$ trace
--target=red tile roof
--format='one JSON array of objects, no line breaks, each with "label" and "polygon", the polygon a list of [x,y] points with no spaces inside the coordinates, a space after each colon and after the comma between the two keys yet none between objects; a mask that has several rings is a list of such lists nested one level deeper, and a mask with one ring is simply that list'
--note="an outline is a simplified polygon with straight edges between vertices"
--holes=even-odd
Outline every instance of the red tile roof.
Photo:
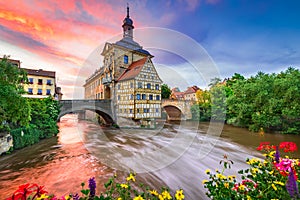
[{"label": "red tile roof", "polygon": [[186,91],[183,93],[187,94],[191,94],[195,93],[200,89],[196,86],[191,86],[193,87],[188,87]]},{"label": "red tile roof", "polygon": [[132,63],[123,73],[119,78],[118,81],[120,81],[132,79],[136,77],[140,72],[142,68],[148,59],[149,58],[145,57],[141,59]]}]

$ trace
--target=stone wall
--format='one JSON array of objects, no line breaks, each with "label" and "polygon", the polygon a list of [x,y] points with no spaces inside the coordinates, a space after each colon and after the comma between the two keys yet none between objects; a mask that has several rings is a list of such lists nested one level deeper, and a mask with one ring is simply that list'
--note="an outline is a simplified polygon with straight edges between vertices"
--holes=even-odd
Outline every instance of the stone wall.
[{"label": "stone wall", "polygon": [[13,147],[13,143],[12,136],[8,133],[0,133],[0,156],[3,153],[7,152],[10,148],[11,147]]}]

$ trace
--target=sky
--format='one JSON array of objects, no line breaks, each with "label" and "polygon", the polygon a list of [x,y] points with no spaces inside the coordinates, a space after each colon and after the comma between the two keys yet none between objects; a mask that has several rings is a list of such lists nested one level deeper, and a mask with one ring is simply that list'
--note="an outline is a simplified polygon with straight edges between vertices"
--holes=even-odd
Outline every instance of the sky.
[{"label": "sky", "polygon": [[130,9],[130,16],[134,23],[134,40],[154,55],[153,62],[162,80],[172,87],[179,86],[181,90],[185,90],[187,86],[196,85],[205,89],[213,77],[225,78],[230,77],[235,73],[239,73],[247,77],[253,76],[259,71],[267,73],[277,73],[291,67],[299,69],[300,63],[300,1],[258,0],[168,0],[164,1],[142,0],[115,0],[111,1],[97,0],[68,0],[64,1],[54,0],[45,1],[32,0],[0,1],[0,56],[9,55],[11,59],[21,60],[21,67],[56,71],[57,85],[61,87],[64,95],[62,99],[82,98],[84,80],[101,66],[101,49],[106,41],[117,42],[122,36],[122,22],[126,15],[126,6],[128,2]]}]

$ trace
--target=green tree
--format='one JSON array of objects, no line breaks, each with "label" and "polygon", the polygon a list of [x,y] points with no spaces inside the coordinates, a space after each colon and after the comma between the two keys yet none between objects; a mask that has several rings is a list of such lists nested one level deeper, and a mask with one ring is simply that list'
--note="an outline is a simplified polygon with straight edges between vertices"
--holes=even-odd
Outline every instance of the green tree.
[{"label": "green tree", "polygon": [[217,77],[216,77],[212,79],[211,78],[209,85],[207,86],[212,87],[213,87],[219,84],[220,82],[221,84],[221,79]]},{"label": "green tree", "polygon": [[162,84],[161,87],[161,92],[162,98],[166,99],[170,97],[171,93],[171,91],[170,87],[166,84]]},{"label": "green tree", "polygon": [[208,121],[210,120],[211,116],[211,105],[210,92],[206,90],[201,90],[201,89],[196,92],[197,103],[192,106],[191,109],[192,116],[193,120]]},{"label": "green tree", "polygon": [[211,119],[219,121],[223,121],[225,120],[226,112],[226,86],[221,84],[219,85],[217,84],[210,88],[211,107]]},{"label": "green tree", "polygon": [[8,57],[4,57],[0,62],[0,89],[1,87],[0,94],[0,131],[6,131],[13,127],[20,126],[24,126],[29,124],[30,118],[30,107],[27,101],[27,99],[22,97],[21,94],[24,93],[23,87],[21,85],[22,82],[27,81],[27,75],[25,71],[13,65],[8,61]]},{"label": "green tree", "polygon": [[57,134],[58,132],[58,128],[56,122],[59,113],[59,109],[58,102],[54,100],[50,97],[43,99],[29,99],[30,106],[32,107],[32,119],[30,123],[35,126],[36,126],[37,129],[42,130],[42,134],[40,135],[40,139],[50,137]]},{"label": "green tree", "polygon": [[283,133],[290,133],[299,134],[300,126],[300,116],[299,112],[300,108],[300,71],[292,68],[278,74],[267,74],[260,72],[257,75],[246,80],[241,79],[231,84],[230,88],[232,91],[232,95],[228,97],[227,102],[228,107],[227,114],[227,123],[243,127],[247,127],[253,131],[257,131],[261,129],[268,131],[279,131]]}]

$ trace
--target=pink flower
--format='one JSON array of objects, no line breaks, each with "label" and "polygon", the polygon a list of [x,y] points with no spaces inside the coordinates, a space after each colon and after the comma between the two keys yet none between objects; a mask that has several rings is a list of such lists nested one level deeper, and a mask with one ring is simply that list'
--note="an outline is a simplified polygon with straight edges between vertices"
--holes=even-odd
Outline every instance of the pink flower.
[{"label": "pink flower", "polygon": [[287,158],[283,158],[280,162],[275,164],[276,168],[281,171],[287,172],[292,168],[293,160],[291,160]]}]

